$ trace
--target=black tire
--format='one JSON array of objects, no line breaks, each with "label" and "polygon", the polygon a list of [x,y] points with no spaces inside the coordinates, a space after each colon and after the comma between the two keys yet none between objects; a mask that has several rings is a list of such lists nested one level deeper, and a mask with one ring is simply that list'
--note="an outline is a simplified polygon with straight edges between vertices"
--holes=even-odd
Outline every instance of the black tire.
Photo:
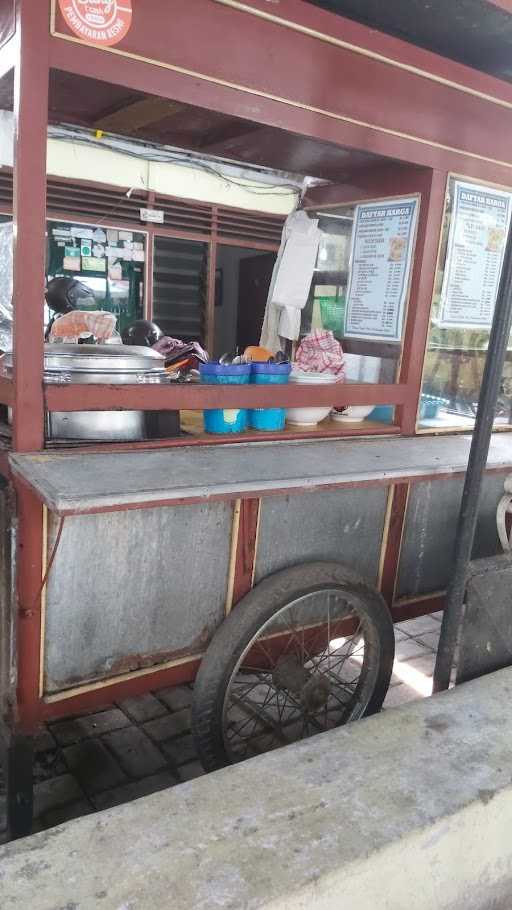
[{"label": "black tire", "polygon": [[359,611],[371,628],[376,643],[377,667],[374,686],[363,713],[367,716],[380,710],[388,689],[394,660],[394,633],[392,620],[387,606],[381,595],[354,572],[335,562],[313,562],[285,569],[266,578],[242,599],[217,630],[204,656],[195,681],[192,711],[192,730],[200,760],[205,770],[211,771],[231,763],[224,744],[223,716],[226,691],[233,673],[244,651],[258,631],[275,613],[296,599],[328,587],[357,599]]}]

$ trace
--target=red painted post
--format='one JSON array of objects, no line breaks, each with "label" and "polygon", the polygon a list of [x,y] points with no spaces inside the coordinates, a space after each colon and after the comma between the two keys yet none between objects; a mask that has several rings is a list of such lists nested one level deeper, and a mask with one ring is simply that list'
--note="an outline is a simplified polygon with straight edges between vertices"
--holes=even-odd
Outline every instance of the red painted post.
[{"label": "red painted post", "polygon": [[403,347],[402,365],[399,380],[408,390],[407,401],[397,408],[397,418],[395,422],[400,423],[403,435],[415,435],[418,405],[421,393],[423,367],[430,323],[431,304],[434,286],[440,238],[444,213],[447,173],[434,169],[428,189],[422,196],[415,255],[415,264],[412,277],[409,310]]},{"label": "red painted post", "polygon": [[43,305],[46,245],[46,158],[48,107],[50,9],[48,0],[19,0],[17,11],[17,29],[18,55],[15,68],[14,106],[15,128],[14,151],[14,188],[13,209],[14,231],[14,372],[15,391],[14,400],[13,448],[17,451],[30,451],[42,448],[44,440],[43,359]]},{"label": "red painted post", "polygon": [[[48,0],[18,0],[16,25],[17,54],[14,85],[14,113],[15,121],[13,214],[14,226],[14,359],[13,448],[19,452],[42,449],[44,442],[43,343],[44,330],[43,308],[46,244],[46,156],[48,109],[50,7]],[[42,506],[34,495],[16,484],[18,520],[17,558],[16,566],[17,614],[18,721],[22,729],[31,733],[36,724],[39,690],[41,619],[41,587],[43,540]]]}]

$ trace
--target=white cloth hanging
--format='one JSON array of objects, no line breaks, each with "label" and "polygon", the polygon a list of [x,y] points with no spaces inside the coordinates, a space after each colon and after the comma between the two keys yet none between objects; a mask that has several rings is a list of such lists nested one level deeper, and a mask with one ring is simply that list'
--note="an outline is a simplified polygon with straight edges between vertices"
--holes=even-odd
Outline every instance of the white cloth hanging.
[{"label": "white cloth hanging", "polygon": [[307,302],[316,261],[321,232],[318,228],[318,219],[309,218],[305,211],[301,210],[290,213],[284,225],[281,243],[274,269],[268,295],[260,342],[262,346],[275,352],[282,347],[282,339],[297,340],[300,334],[301,312]]}]

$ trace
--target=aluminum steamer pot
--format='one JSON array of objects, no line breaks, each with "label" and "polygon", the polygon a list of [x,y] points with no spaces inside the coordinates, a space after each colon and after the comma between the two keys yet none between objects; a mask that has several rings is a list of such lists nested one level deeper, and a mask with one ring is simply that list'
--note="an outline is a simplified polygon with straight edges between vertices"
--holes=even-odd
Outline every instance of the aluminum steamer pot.
[{"label": "aluminum steamer pot", "polygon": [[[131,384],[166,383],[170,381],[164,367],[165,358],[151,348],[120,345],[45,344],[44,355],[44,384]],[[140,441],[146,438],[145,415],[144,411],[106,411],[48,412],[46,416],[46,438],[53,440],[82,440],[108,442]],[[12,354],[8,353],[1,358],[1,372],[8,377],[12,377]]]}]

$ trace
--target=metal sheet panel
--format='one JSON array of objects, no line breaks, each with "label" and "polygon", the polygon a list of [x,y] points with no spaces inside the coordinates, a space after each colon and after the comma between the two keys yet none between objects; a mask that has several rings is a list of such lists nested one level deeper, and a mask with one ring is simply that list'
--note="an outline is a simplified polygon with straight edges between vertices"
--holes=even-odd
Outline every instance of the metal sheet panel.
[{"label": "metal sheet panel", "polygon": [[381,544],[387,503],[388,489],[380,487],[316,492],[306,494],[271,497],[262,500],[255,578],[256,582],[275,571],[304,561],[323,560],[333,560],[343,563],[361,573],[368,582],[375,584],[378,577]]},{"label": "metal sheet panel", "polygon": [[510,608],[510,592],[512,585],[512,561],[509,554],[479,560],[471,563],[466,592],[466,607],[464,615],[457,667],[457,684],[512,665],[512,616]]},{"label": "metal sheet panel", "polygon": [[[463,478],[426,481],[411,486],[403,537],[396,593],[396,597],[416,596],[444,589],[448,582],[452,565],[456,528],[464,482]],[[504,474],[487,474],[484,478],[480,511],[475,540],[474,557],[492,556],[500,550],[496,529],[496,508],[503,491]]]},{"label": "metal sheet panel", "polygon": [[[224,615],[232,524],[232,503],[216,503],[66,518],[57,557],[48,583],[45,632],[45,692],[54,692],[87,680],[112,676],[133,669],[203,649]],[[50,546],[56,532],[56,522],[51,521]]]},{"label": "metal sheet panel", "polygon": [[512,615],[510,607],[510,593],[512,586],[512,560],[510,554],[501,554],[500,556],[473,561],[470,567],[466,596],[466,607],[464,615],[457,668],[457,684],[512,665]]}]

